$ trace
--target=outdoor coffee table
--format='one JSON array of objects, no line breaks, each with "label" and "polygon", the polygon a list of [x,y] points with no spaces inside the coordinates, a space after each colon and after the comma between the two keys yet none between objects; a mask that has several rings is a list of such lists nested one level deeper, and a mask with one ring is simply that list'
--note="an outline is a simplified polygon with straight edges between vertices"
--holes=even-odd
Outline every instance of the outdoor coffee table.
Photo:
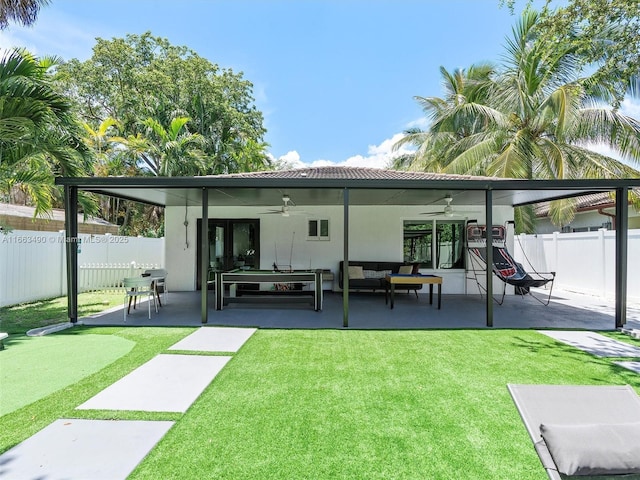
[{"label": "outdoor coffee table", "polygon": [[386,281],[385,286],[385,304],[388,304],[389,292],[390,289],[390,308],[394,309],[394,303],[395,285],[400,284],[429,284],[429,300],[431,305],[433,302],[433,285],[438,284],[438,309],[441,309],[441,295],[442,277],[434,275],[416,274],[387,274],[385,277]]}]

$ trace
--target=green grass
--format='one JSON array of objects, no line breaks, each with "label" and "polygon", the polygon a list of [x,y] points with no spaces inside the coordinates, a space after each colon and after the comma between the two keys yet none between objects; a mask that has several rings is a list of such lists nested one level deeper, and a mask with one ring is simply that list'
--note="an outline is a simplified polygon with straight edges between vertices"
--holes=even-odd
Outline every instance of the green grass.
[{"label": "green grass", "polygon": [[[593,357],[533,331],[493,330],[409,331],[259,330],[232,359],[185,414],[78,410],[74,408],[194,330],[187,328],[77,328],[54,335],[61,338],[111,335],[135,342],[135,348],[103,369],[67,387],[0,418],[0,453],[59,418],[155,419],[176,420],[176,424],[131,475],[131,479],[360,479],[543,479],[547,478],[506,388],[507,383],[597,384],[629,384],[640,391],[640,376],[613,365],[612,360]],[[614,335],[638,346],[640,342]]]},{"label": "green grass", "polygon": [[130,477],[137,480],[162,478],[271,479],[389,479],[542,479],[546,477],[506,388],[507,383],[628,384],[640,389],[639,377],[610,363],[561,345],[533,331],[289,331],[261,330],[256,333]]},{"label": "green grass", "polygon": [[0,416],[36,401],[56,391],[73,384],[103,368],[128,352],[135,344],[131,341],[114,335],[85,335],[61,336],[50,335],[41,337],[20,336],[17,340],[14,336],[7,349],[1,353],[0,360]]},{"label": "green grass", "polygon": [[[23,334],[32,329],[68,321],[67,310],[67,296],[33,302],[0,308],[0,331],[12,334]],[[80,317],[98,313],[108,308],[122,304],[123,294],[116,292],[90,292],[78,294],[78,313]]]}]

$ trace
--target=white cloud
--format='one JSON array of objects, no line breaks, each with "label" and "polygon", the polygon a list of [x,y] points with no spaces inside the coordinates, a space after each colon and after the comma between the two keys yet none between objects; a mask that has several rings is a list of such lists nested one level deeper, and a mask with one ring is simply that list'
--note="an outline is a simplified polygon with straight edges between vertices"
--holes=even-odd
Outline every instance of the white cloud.
[{"label": "white cloud", "polygon": [[6,30],[0,32],[0,46],[5,48],[22,47],[37,56],[57,55],[66,60],[73,58],[85,60],[91,56],[93,47],[95,43],[95,37],[100,36],[107,37],[108,35],[104,27],[93,25],[82,24],[77,20],[59,13],[52,10],[42,11],[37,23],[31,27],[12,25]]},{"label": "white cloud", "polygon": [[377,168],[381,169],[389,167],[393,159],[401,154],[408,153],[410,150],[405,147],[393,152],[393,145],[403,137],[403,133],[397,133],[390,138],[383,140],[379,145],[369,145],[367,151],[367,155],[356,155],[341,161],[335,161],[324,159],[320,159],[307,163],[302,162],[298,153],[294,151],[290,152],[278,159],[281,160],[286,157],[288,164],[295,164],[295,168],[330,166],[343,166],[358,167]]}]

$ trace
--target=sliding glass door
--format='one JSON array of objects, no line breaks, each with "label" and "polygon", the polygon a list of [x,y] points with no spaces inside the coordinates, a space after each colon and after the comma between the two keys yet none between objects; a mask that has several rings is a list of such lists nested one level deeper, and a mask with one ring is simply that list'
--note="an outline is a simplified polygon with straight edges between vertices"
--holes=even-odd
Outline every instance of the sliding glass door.
[{"label": "sliding glass door", "polygon": [[[208,226],[208,250],[205,254],[209,259],[209,271],[212,273],[216,271],[226,271],[236,268],[259,268],[260,263],[259,250],[259,231],[260,223],[259,219],[209,219]],[[197,258],[197,288],[201,289],[201,262],[202,254],[199,241],[198,245]],[[199,218],[197,229],[199,239],[201,235],[202,223]]]}]

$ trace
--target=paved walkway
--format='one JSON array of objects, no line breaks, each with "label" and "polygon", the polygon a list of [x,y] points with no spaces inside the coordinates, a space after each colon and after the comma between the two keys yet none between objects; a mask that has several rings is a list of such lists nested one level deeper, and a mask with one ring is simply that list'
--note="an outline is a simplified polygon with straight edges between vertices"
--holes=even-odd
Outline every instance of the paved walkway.
[{"label": "paved walkway", "polygon": [[598,333],[587,331],[559,331],[551,330],[538,332],[558,340],[561,342],[575,347],[599,357],[636,357],[640,358],[640,348],[611,338]]},{"label": "paved walkway", "polygon": [[[32,480],[36,479],[59,480],[124,480],[154,447],[175,422],[160,421],[60,419],[0,456],[0,477],[4,480]],[[82,409],[185,412],[232,357],[215,355],[177,354],[158,355],[77,408]],[[237,352],[256,329],[202,327],[169,349],[178,351]]]},{"label": "paved walkway", "polygon": [[156,412],[179,412],[184,413],[232,357],[225,356],[211,356],[160,354],[78,407],[78,409],[121,410]]}]

